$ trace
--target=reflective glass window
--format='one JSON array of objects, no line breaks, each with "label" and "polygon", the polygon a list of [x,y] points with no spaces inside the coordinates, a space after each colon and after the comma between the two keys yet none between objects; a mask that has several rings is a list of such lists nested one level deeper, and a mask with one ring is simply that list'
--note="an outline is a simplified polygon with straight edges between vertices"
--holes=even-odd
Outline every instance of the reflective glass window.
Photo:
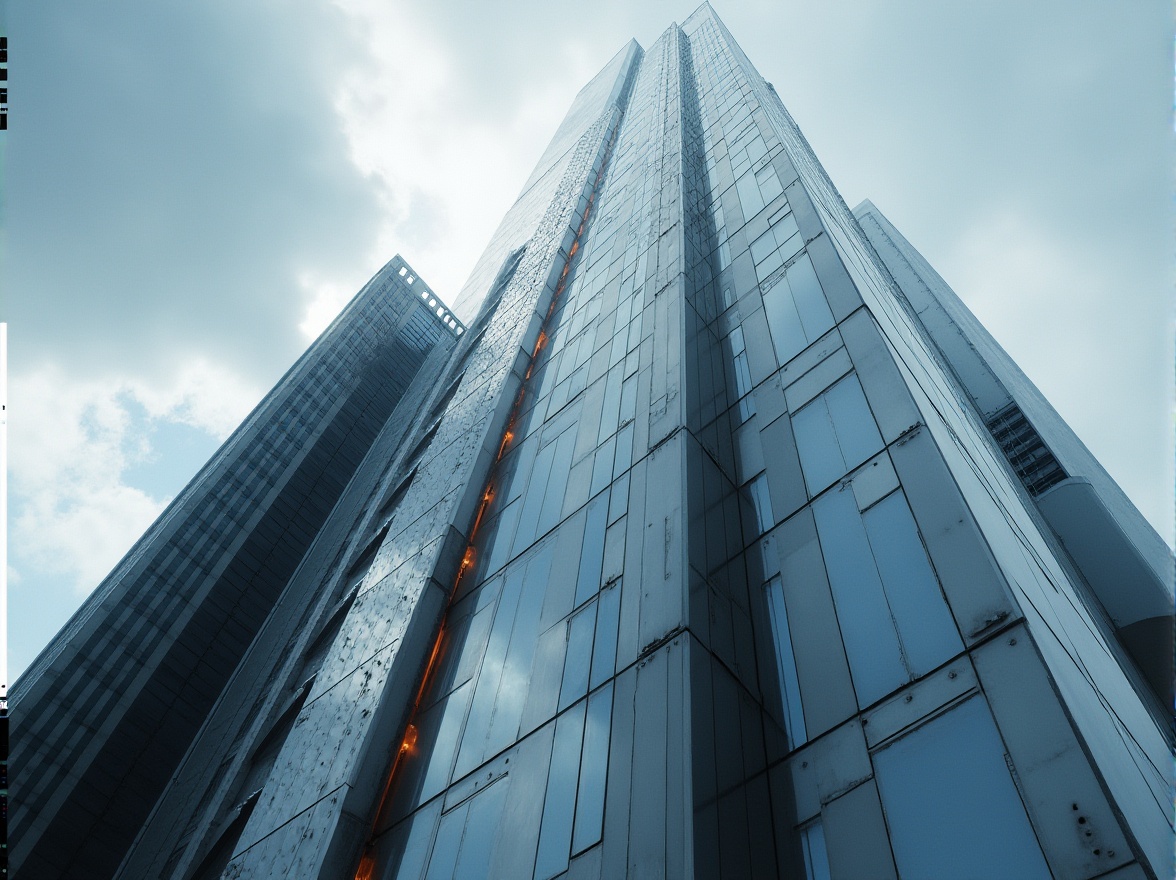
[{"label": "reflective glass window", "polygon": [[[786,269],[782,278],[764,293],[764,306],[779,362],[784,364],[835,325],[834,320],[823,291],[807,252],[801,255]],[[800,239],[798,235],[788,240],[794,244]],[[767,277],[761,274],[761,280]]]},{"label": "reflective glass window", "polygon": [[567,644],[559,705],[560,711],[584,695],[588,690],[596,613],[596,604],[592,603],[571,617],[567,625]]},{"label": "reflective glass window", "polygon": [[760,535],[765,533],[775,525],[766,473],[762,472],[747,484],[746,489],[754,507]]},{"label": "reflective glass window", "polygon": [[868,544],[852,492],[831,491],[814,502],[813,509],[846,653],[860,705],[869,705],[904,684],[909,677],[890,610]]},{"label": "reflective glass window", "polygon": [[798,678],[784,598],[782,579],[777,574],[767,583],[766,590],[776,652],[777,667],[785,713],[785,719],[790,745],[794,748],[807,741],[807,737]]},{"label": "reflective glass window", "polygon": [[758,185],[765,204],[770,203],[783,192],[782,188],[774,167],[769,164],[755,172],[755,179]]},{"label": "reflective glass window", "polygon": [[1006,763],[1004,747],[984,700],[978,696],[906,734],[873,756],[876,779],[890,834],[893,853],[901,877],[958,877],[963,864],[971,876],[1007,878],[1011,880],[1048,880],[1051,876]]},{"label": "reflective glass window", "polygon": [[395,880],[420,880],[424,871],[436,818],[442,804],[440,800],[418,810],[409,821],[410,825],[407,831],[407,839],[394,876]]},{"label": "reflective glass window", "polygon": [[859,514],[855,496],[846,490],[824,494],[812,506],[855,685],[863,705],[874,701],[905,681],[927,673],[963,650],[962,642],[933,572],[903,492],[897,490]]},{"label": "reflective glass window", "polygon": [[425,880],[452,880],[458,856],[469,805],[467,801],[444,815],[442,817],[429,862],[429,869]]},{"label": "reflective glass window", "polygon": [[578,607],[599,590],[603,558],[606,523],[608,518],[609,496],[603,493],[588,504],[584,537],[581,547],[581,555],[574,604]]},{"label": "reflective glass window", "polygon": [[470,800],[465,825],[465,830],[461,843],[454,874],[454,880],[479,880],[486,877],[494,845],[498,837],[499,824],[508,788],[509,777],[501,777]]},{"label": "reflective glass window", "polygon": [[862,519],[912,673],[917,676],[927,673],[961,650],[963,645],[930,563],[905,497],[901,491],[896,491],[865,511]]},{"label": "reflective glass window", "polygon": [[745,223],[761,211],[765,204],[755,177],[751,171],[747,171],[736,180],[736,188],[744,215]]},{"label": "reflective glass window", "polygon": [[792,424],[803,473],[811,495],[818,492],[881,449],[883,443],[857,377],[851,373],[792,415]]},{"label": "reflective glass window", "polygon": [[584,723],[586,701],[582,701],[557,719],[542,818],[535,871],[535,880],[545,880],[566,870],[569,862]]},{"label": "reflective glass window", "polygon": [[618,580],[611,586],[601,592],[597,603],[598,607],[596,629],[592,653],[590,687],[595,688],[613,676],[615,669],[616,650],[618,639],[621,584]]},{"label": "reflective glass window", "polygon": [[818,819],[801,830],[801,837],[806,876],[806,880],[831,880],[831,876],[822,822]]},{"label": "reflective glass window", "polygon": [[600,841],[602,834],[603,814],[611,727],[612,687],[611,683],[590,696],[587,705],[572,846],[572,853],[578,853]]}]

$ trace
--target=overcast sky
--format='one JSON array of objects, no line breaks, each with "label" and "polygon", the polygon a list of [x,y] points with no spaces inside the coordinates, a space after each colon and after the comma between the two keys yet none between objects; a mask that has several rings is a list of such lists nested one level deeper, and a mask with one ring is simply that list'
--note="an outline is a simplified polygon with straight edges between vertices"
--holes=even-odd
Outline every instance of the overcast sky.
[{"label": "overcast sky", "polygon": [[[18,675],[168,501],[361,284],[397,251],[450,303],[579,89],[632,36],[648,48],[666,26],[691,14],[693,2],[424,2],[420,0],[211,0],[207,2],[15,0],[8,7],[10,128],[4,154],[4,319],[9,322],[9,672]],[[1166,539],[1172,543],[1172,24],[1168,2],[867,0],[831,4],[751,1],[713,4],[745,51],[780,94],[850,207],[869,197],[940,272],[1043,391]]]}]

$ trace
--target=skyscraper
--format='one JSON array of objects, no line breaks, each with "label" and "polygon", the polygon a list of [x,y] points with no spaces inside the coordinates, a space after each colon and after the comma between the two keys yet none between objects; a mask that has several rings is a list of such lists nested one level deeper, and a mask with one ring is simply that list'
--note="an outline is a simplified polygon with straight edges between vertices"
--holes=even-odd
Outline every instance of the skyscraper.
[{"label": "skyscraper", "polygon": [[398,256],[382,268],[183,490],[20,678],[12,690],[11,752],[17,789],[10,821],[13,867],[23,876],[110,876],[311,542],[417,371],[432,351],[448,352],[462,327]]},{"label": "skyscraper", "polygon": [[[1172,871],[1170,682],[1171,554],[936,274],[871,205],[850,214],[770,85],[759,76],[707,4],[644,50],[630,42],[581,92],[454,304],[474,319],[451,347],[444,335],[398,400],[334,507],[306,544],[201,725],[181,759],[155,772],[161,794],[133,817],[108,820],[123,829],[118,877],[744,877],[1168,877]],[[34,840],[29,858],[49,866],[56,853]]]}]

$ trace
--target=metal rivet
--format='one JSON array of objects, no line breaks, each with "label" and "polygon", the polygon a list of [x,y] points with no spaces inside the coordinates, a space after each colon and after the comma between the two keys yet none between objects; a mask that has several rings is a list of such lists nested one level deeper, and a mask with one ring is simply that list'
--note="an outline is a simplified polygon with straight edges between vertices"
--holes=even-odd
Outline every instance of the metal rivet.
[{"label": "metal rivet", "polygon": [[1017,642],[1016,638],[1011,638],[1009,641],[1009,645],[1015,645],[1018,643]]},{"label": "metal rivet", "polygon": [[955,671],[951,671],[948,675],[949,679],[954,679],[957,677],[957,673]]}]

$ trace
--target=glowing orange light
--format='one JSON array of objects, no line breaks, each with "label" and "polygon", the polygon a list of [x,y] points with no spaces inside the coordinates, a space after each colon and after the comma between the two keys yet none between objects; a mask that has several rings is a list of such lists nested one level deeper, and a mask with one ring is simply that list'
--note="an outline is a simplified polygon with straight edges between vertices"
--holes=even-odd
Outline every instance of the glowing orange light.
[{"label": "glowing orange light", "polygon": [[[371,880],[377,866],[370,842],[374,837],[375,829],[384,813],[385,806],[404,755],[411,751],[415,745],[418,734],[417,728],[410,722],[398,750],[393,755],[392,766],[380,797],[367,848],[356,873],[355,880]],[[488,482],[470,534],[470,540],[464,555],[456,578],[452,595],[456,595],[458,586],[466,572],[474,565],[476,554],[473,538],[494,495],[493,485]],[[587,226],[587,220],[594,204],[595,190],[589,198],[571,249],[548,309],[547,318],[551,317],[564,290],[572,256],[577,253],[580,238]],[[446,630],[443,624],[438,632],[409,717],[416,717],[422,699],[442,651]],[[515,399],[500,446],[497,457],[500,461],[514,437],[513,429],[526,397],[525,382]],[[611,132],[602,164],[595,177],[594,189],[601,180],[617,136],[617,126]],[[547,334],[541,330],[526,376],[527,380],[531,377],[537,356],[548,341]]]},{"label": "glowing orange light", "polygon": [[409,751],[416,744],[418,732],[414,725],[408,724],[405,735],[400,748],[401,752]]},{"label": "glowing orange light", "polygon": [[505,453],[513,437],[513,433],[509,430],[507,430],[504,435],[497,455],[497,459],[500,460]]},{"label": "glowing orange light", "polygon": [[355,880],[371,880],[375,866],[375,858],[369,853],[365,853],[361,860],[355,876]]}]

